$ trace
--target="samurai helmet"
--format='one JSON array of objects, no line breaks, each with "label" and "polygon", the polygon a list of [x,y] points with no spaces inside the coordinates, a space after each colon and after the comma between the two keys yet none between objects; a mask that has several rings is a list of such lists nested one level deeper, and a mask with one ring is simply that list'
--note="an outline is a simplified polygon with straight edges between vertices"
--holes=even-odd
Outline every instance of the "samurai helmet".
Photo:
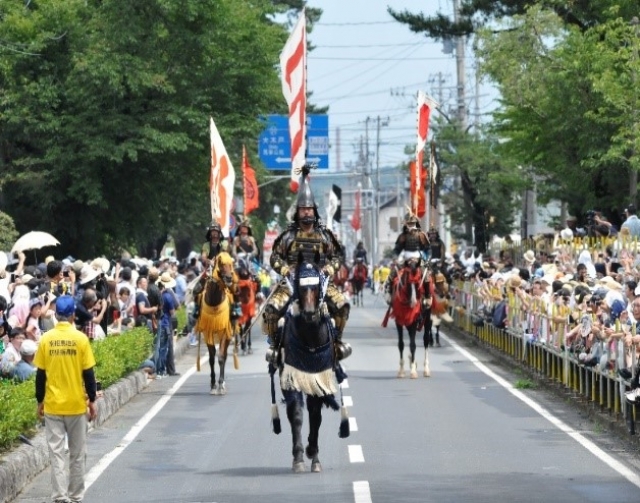
[{"label": "samurai helmet", "polygon": [[404,228],[406,229],[413,228],[420,229],[421,227],[419,218],[415,215],[413,213],[409,212],[405,217]]},{"label": "samurai helmet", "polygon": [[223,240],[224,238],[220,224],[218,223],[216,219],[213,219],[207,228],[206,238],[207,242],[211,240],[211,235],[213,230],[217,231],[220,235],[220,240]]},{"label": "samurai helmet", "polygon": [[315,169],[314,165],[306,163],[301,169],[301,175],[299,185],[296,207],[299,208],[304,208],[317,207],[311,189],[308,178],[311,169]]},{"label": "samurai helmet", "polygon": [[252,236],[252,229],[250,223],[251,222],[247,219],[244,219],[238,226],[238,234],[240,230],[243,227],[247,228],[249,237],[250,236]]},{"label": "samurai helmet", "polygon": [[437,237],[439,237],[439,232],[436,227],[432,224],[429,229],[428,231],[428,235],[433,235]]},{"label": "samurai helmet", "polygon": [[[312,191],[309,183],[308,176],[312,168],[316,170],[316,166],[312,164],[306,163],[300,170],[301,174],[296,204],[296,208],[314,208],[314,219],[316,222],[319,218],[319,215]],[[297,212],[293,220],[297,223],[298,220]]]}]

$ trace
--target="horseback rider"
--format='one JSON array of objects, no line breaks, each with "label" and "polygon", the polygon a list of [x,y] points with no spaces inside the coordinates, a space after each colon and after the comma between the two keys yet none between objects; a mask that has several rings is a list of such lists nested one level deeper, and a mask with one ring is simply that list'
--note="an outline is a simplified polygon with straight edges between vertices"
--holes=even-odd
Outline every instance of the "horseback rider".
[{"label": "horseback rider", "polygon": [[[307,176],[312,166],[305,164],[302,169],[296,205],[296,214],[286,230],[277,237],[273,245],[270,265],[277,273],[286,278],[297,266],[300,253],[305,261],[313,262],[319,257],[319,265],[324,273],[331,279],[341,264],[344,256],[343,247],[334,234],[322,224]],[[268,336],[271,346],[278,346],[278,320],[282,318],[288,306],[291,294],[290,286],[282,280],[275,289],[265,307],[263,315],[263,332]],[[329,313],[334,320],[337,333],[337,342],[340,342],[349,315],[350,305],[330,279],[325,299]]]},{"label": "horseback rider", "polygon": [[[404,266],[405,267],[421,268],[423,264],[426,264],[426,258],[429,251],[429,240],[426,234],[422,231],[418,217],[411,213],[406,216],[401,235],[400,233],[397,239],[393,250],[398,267]],[[390,302],[390,295],[393,282],[398,273],[398,268],[394,268],[387,279],[385,287],[385,295],[389,304]]]},{"label": "horseback rider", "polygon": [[353,253],[353,262],[356,263],[360,261],[362,261],[367,267],[369,264],[367,258],[367,253],[366,249],[365,249],[362,241],[359,241]]},{"label": "horseback rider", "polygon": [[222,251],[226,251],[228,247],[228,243],[226,238],[223,234],[220,224],[214,218],[207,229],[206,237],[205,238],[207,242],[202,246],[202,261],[206,264],[213,259]]},{"label": "horseback rider", "polygon": [[444,269],[445,262],[446,248],[444,243],[442,239],[440,238],[439,233],[436,227],[432,225],[429,229],[427,235],[430,245],[429,244],[430,252],[430,260],[438,260],[438,265],[441,271]]},{"label": "horseback rider", "polygon": [[252,259],[258,259],[259,251],[254,237],[252,235],[251,227],[249,222],[246,218],[239,226],[236,235],[233,239],[231,249],[231,253],[236,262],[243,254],[250,263]]}]

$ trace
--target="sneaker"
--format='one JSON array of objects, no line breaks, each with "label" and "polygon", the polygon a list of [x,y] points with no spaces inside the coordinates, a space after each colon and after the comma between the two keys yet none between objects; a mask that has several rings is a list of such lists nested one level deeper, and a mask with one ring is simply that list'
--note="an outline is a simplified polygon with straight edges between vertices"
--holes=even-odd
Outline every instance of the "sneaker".
[{"label": "sneaker", "polygon": [[625,393],[625,397],[628,402],[632,403],[636,403],[637,400],[640,395],[640,387]]}]

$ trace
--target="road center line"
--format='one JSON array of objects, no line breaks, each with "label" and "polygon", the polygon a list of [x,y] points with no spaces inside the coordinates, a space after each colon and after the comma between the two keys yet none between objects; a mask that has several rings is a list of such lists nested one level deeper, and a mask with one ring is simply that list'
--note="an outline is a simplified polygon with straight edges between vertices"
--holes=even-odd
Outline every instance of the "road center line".
[{"label": "road center line", "polygon": [[352,407],[353,405],[353,400],[351,396],[343,396],[343,398],[344,406],[348,407]]},{"label": "road center line", "polygon": [[357,425],[356,418],[354,417],[349,417],[349,424],[350,432],[353,432],[358,431],[358,427]]},{"label": "road center line", "polygon": [[569,426],[535,401],[520,391],[514,388],[513,385],[494,372],[481,362],[472,354],[460,346],[449,337],[442,334],[440,335],[456,350],[473,363],[478,369],[491,378],[517,398],[523,402],[560,430],[568,435],[599,459],[634,485],[640,488],[640,477],[620,462],[605,452],[590,440],[585,437],[577,431]]},{"label": "road center line", "polygon": [[368,481],[353,481],[353,487],[354,497],[355,503],[370,503],[372,502],[369,484]]},{"label": "road center line", "polygon": [[360,445],[348,445],[348,449],[350,461],[352,463],[364,463],[364,458],[362,448]]},{"label": "road center line", "polygon": [[135,439],[144,428],[162,409],[192,374],[196,371],[195,365],[185,373],[154,405],[138,422],[134,424],[121,441],[114,449],[103,456],[91,469],[87,474],[85,480],[85,489],[88,489],[100,476],[107,468]]}]

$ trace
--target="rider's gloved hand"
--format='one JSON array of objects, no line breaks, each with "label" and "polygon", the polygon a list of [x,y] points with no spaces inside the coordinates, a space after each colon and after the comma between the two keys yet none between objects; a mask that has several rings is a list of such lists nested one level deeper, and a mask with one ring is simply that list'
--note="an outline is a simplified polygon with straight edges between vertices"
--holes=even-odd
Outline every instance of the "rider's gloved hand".
[{"label": "rider's gloved hand", "polygon": [[326,264],[322,269],[323,273],[327,275],[328,276],[333,276],[335,271],[334,270],[332,266],[328,264]]},{"label": "rider's gloved hand", "polygon": [[283,265],[280,270],[280,275],[284,277],[288,276],[289,272],[289,268],[287,265]]}]

